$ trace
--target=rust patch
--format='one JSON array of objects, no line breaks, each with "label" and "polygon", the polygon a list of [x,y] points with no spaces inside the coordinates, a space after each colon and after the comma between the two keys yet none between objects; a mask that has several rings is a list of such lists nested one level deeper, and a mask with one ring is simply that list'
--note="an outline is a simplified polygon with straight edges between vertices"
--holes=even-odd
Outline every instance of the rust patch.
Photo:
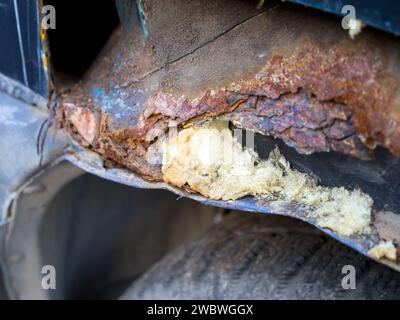
[{"label": "rust patch", "polygon": [[[57,118],[61,120],[62,125],[79,144],[92,150],[111,160],[117,164],[122,165],[150,180],[161,180],[161,173],[159,165],[151,164],[146,157],[147,150],[150,145],[139,139],[128,138],[124,139],[125,131],[109,132],[108,127],[109,117],[107,113],[102,113],[91,108],[79,107],[65,102],[57,111]],[[135,132],[129,131],[130,134],[139,137],[146,129]],[[151,122],[146,124],[150,126]]]},{"label": "rust patch", "polygon": [[[264,68],[250,79],[237,81],[222,88],[206,91],[196,99],[189,100],[184,94],[179,96],[159,90],[142,105],[133,126],[110,129],[109,120],[114,114],[96,110],[89,98],[83,98],[82,94],[64,95],[60,110],[65,127],[78,142],[115,161],[151,180],[162,180],[160,154],[158,149],[171,121],[180,128],[211,118],[225,118],[243,128],[252,130],[281,139],[301,153],[306,153],[336,151],[365,160],[373,158],[373,153],[370,148],[378,143],[386,147],[396,155],[400,156],[400,132],[398,124],[400,115],[394,103],[397,81],[382,72],[385,68],[383,62],[382,53],[366,42],[336,44],[329,47],[311,40],[303,42],[291,55],[274,54],[267,62]],[[77,108],[76,113],[71,112],[71,108]],[[78,110],[85,107],[85,111]]]},{"label": "rust patch", "polygon": [[[58,110],[61,115],[63,128],[67,129],[77,142],[86,147],[90,146],[95,151],[106,157],[111,159],[142,175],[149,180],[162,180],[160,150],[158,150],[159,144],[167,131],[169,122],[173,119],[175,125],[185,125],[189,120],[212,117],[233,111],[247,99],[236,94],[229,95],[213,93],[210,89],[198,102],[190,102],[184,98],[174,100],[172,96],[164,94],[159,94],[150,99],[140,118],[136,127],[109,130],[109,115],[89,107],[81,107],[65,101]],[[97,128],[97,132],[89,136],[87,132],[92,132],[92,128]],[[148,152],[150,147],[153,147],[152,152]],[[86,120],[81,118],[84,114]]]},{"label": "rust patch", "polygon": [[317,100],[322,102],[327,101],[342,103],[348,106],[352,114],[356,130],[367,139],[376,141],[386,147],[396,156],[400,156],[400,113],[396,104],[396,91],[398,87],[398,80],[382,71],[386,69],[384,54],[379,50],[377,45],[366,43],[372,39],[358,42],[344,42],[329,46],[309,40],[305,41],[291,56],[274,55],[262,71],[257,74],[253,79],[233,85],[232,89],[245,93],[277,99],[284,93],[295,93],[302,89],[315,96]]},{"label": "rust patch", "polygon": [[321,102],[306,92],[301,89],[298,93],[282,95],[279,99],[262,98],[258,98],[254,108],[249,108],[244,105],[234,112],[225,116],[239,127],[254,130],[265,135],[271,135],[277,138],[281,139],[301,153],[308,154],[315,152],[323,152],[336,151],[362,159],[367,160],[373,158],[373,153],[362,142],[358,136],[353,124],[351,111],[349,107],[343,104],[332,102]]}]

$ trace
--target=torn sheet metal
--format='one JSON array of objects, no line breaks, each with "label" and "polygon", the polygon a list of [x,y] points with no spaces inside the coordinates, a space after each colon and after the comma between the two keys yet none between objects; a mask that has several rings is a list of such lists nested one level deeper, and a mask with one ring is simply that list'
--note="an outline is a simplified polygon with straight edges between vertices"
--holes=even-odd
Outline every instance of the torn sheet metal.
[{"label": "torn sheet metal", "polygon": [[[215,11],[202,12],[202,26],[188,24],[185,20],[165,30],[156,21],[149,20],[149,27],[154,30],[147,40],[137,30],[125,35],[117,30],[107,49],[94,65],[82,85],[76,86],[71,92],[61,97],[62,102],[59,110],[65,126],[72,134],[86,130],[72,122],[78,118],[74,114],[91,113],[97,131],[93,141],[86,141],[97,152],[151,179],[160,180],[159,169],[144,159],[150,146],[167,131],[171,120],[179,126],[210,117],[226,116],[243,128],[282,139],[302,153],[336,151],[362,159],[373,159],[373,148],[380,144],[397,156],[400,155],[400,112],[397,61],[399,61],[399,44],[389,36],[386,38],[367,33],[351,41],[337,23],[307,16],[308,18],[279,6],[262,13],[246,6],[247,10],[240,10],[241,16],[233,15],[238,8],[231,6],[232,16],[236,16],[237,22],[223,20],[227,13]],[[222,22],[212,29],[204,22],[220,13]],[[162,5],[153,4],[147,15],[157,17]],[[208,38],[186,43],[174,38],[188,33],[191,39]],[[196,27],[203,28],[203,33],[196,37],[190,35]],[[284,29],[278,27],[284,23]]]},{"label": "torn sheet metal", "polygon": [[[89,171],[110,179],[141,187],[161,187],[215,205],[250,211],[271,213],[273,205],[270,200],[247,197],[229,202],[209,199],[165,184],[162,172],[162,144],[173,126],[180,130],[213,119],[229,120],[238,127],[282,140],[295,160],[288,157],[295,167],[300,163],[302,173],[313,167],[311,172],[322,185],[341,186],[351,189],[358,187],[374,199],[376,213],[388,208],[396,214],[400,212],[397,183],[391,186],[390,174],[398,172],[400,151],[400,98],[399,77],[400,45],[395,37],[367,31],[351,40],[338,21],[325,19],[309,12],[295,12],[281,3],[259,10],[247,3],[221,0],[212,5],[198,2],[176,1],[175,7],[151,1],[142,1],[143,9],[150,35],[146,38],[138,28],[125,33],[118,29],[81,84],[61,95],[56,120],[91,156],[80,157],[82,149],[69,155],[68,159]],[[324,227],[324,231],[365,254],[380,240],[380,234],[343,237]],[[294,216],[316,224],[304,211],[288,206],[283,214]],[[105,158],[105,163],[88,164],[93,151]],[[381,194],[384,186],[389,186],[387,195]],[[298,156],[309,157],[297,162]],[[369,171],[369,167],[383,171]],[[182,13],[192,12],[193,16]]]}]

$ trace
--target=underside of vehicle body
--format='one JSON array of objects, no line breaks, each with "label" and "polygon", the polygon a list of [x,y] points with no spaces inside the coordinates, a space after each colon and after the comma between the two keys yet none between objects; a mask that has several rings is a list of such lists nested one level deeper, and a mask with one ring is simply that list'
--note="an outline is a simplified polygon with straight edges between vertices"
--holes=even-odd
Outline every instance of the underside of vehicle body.
[{"label": "underside of vehicle body", "polygon": [[[154,299],[379,299],[400,297],[400,37],[399,5],[391,1],[292,1],[114,0],[83,4],[78,1],[0,0],[0,39],[3,51],[0,55],[0,250],[1,270],[0,297],[16,299],[66,299],[89,298]],[[351,265],[358,271],[357,291],[342,288],[342,267]],[[57,286],[51,289],[42,287],[46,266],[55,267]],[[356,17],[349,20],[342,8],[355,9]],[[356,24],[346,29],[342,21]],[[52,8],[56,18],[52,27]]]}]

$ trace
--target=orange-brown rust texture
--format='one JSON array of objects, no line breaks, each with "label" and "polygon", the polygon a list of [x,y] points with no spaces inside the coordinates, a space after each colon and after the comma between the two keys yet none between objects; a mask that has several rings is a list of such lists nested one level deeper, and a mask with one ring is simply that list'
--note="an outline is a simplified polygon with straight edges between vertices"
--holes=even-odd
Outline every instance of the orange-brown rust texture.
[{"label": "orange-brown rust texture", "polygon": [[251,128],[257,132],[267,135],[272,135],[277,138],[281,139],[301,153],[308,154],[315,152],[323,152],[336,151],[362,159],[366,160],[371,159],[373,155],[372,150],[368,149],[361,141],[356,132],[352,120],[352,114],[349,107],[343,104],[332,102],[321,102],[306,92],[301,89],[298,93],[292,94],[284,94],[277,100],[263,97],[257,98],[255,102],[241,106],[234,112],[225,116],[230,120],[238,126],[244,128]]},{"label": "orange-brown rust texture", "polygon": [[64,127],[82,144],[149,179],[162,181],[160,151],[160,140],[168,130],[171,121],[179,127],[210,118],[223,117],[232,121],[240,127],[279,138],[303,153],[336,151],[365,160],[373,158],[373,151],[367,147],[376,143],[388,148],[394,154],[400,157],[400,113],[395,102],[395,96],[397,81],[383,71],[385,67],[382,52],[365,42],[358,42],[353,45],[341,43],[328,46],[310,40],[304,42],[295,50],[289,54],[274,53],[260,71],[252,77],[229,83],[223,88],[208,89],[197,99],[188,99],[183,93],[179,96],[159,90],[148,98],[143,106],[136,122],[131,127],[109,129],[108,121],[114,114],[96,110],[90,103],[70,103],[72,97],[64,96],[61,111],[63,117]]},{"label": "orange-brown rust texture", "polygon": [[[182,125],[193,119],[200,117],[211,117],[230,112],[246,100],[246,99],[235,94],[231,95],[231,99],[223,94],[213,95],[208,90],[197,104],[190,103],[186,98],[178,102],[168,95],[161,94],[150,99],[148,106],[140,117],[138,125],[134,127],[109,130],[108,122],[111,115],[88,107],[79,107],[73,104],[64,102],[59,110],[62,125],[78,143],[85,147],[89,147],[100,154],[138,173],[151,180],[162,180],[161,165],[162,159],[158,159],[161,155],[157,139],[163,137],[168,130],[169,121],[174,119],[174,125]],[[153,146],[154,154],[150,153]]]},{"label": "orange-brown rust texture", "polygon": [[[154,164],[146,158],[150,144],[146,142],[146,133],[150,131],[156,125],[157,119],[153,118],[146,122],[141,128],[120,130],[109,130],[108,126],[109,120],[109,115],[91,108],[85,107],[79,107],[65,102],[58,110],[58,115],[62,125],[79,144],[92,150],[120,165],[124,166],[150,180],[162,180],[161,172],[159,164]],[[89,135],[88,132],[93,133]]]},{"label": "orange-brown rust texture", "polygon": [[263,70],[253,79],[235,86],[242,92],[275,99],[286,93],[296,93],[301,89],[316,97],[317,101],[324,102],[328,101],[346,104],[352,115],[352,120],[358,133],[367,141],[374,141],[386,147],[396,156],[400,156],[400,107],[396,98],[399,80],[385,73],[385,57],[377,45],[371,45],[365,41],[354,43],[341,43],[330,46],[306,40],[291,56],[274,55]]}]

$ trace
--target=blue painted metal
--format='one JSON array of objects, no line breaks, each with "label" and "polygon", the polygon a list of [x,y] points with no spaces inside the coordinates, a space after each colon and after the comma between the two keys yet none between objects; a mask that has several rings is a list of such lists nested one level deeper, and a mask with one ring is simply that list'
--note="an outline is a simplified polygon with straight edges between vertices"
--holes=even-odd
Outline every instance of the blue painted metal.
[{"label": "blue painted metal", "polygon": [[387,31],[396,35],[400,35],[400,1],[384,0],[375,1],[377,0],[288,0],[291,2],[297,3],[338,15],[343,16],[342,9],[345,5],[351,5],[355,8],[356,14],[356,18],[371,26]]},{"label": "blue painted metal", "polygon": [[44,62],[45,53],[40,33],[40,5],[38,1],[34,0],[19,1],[15,0],[0,0],[0,72],[10,78],[19,82],[44,97],[48,97],[48,78],[47,67]]}]

